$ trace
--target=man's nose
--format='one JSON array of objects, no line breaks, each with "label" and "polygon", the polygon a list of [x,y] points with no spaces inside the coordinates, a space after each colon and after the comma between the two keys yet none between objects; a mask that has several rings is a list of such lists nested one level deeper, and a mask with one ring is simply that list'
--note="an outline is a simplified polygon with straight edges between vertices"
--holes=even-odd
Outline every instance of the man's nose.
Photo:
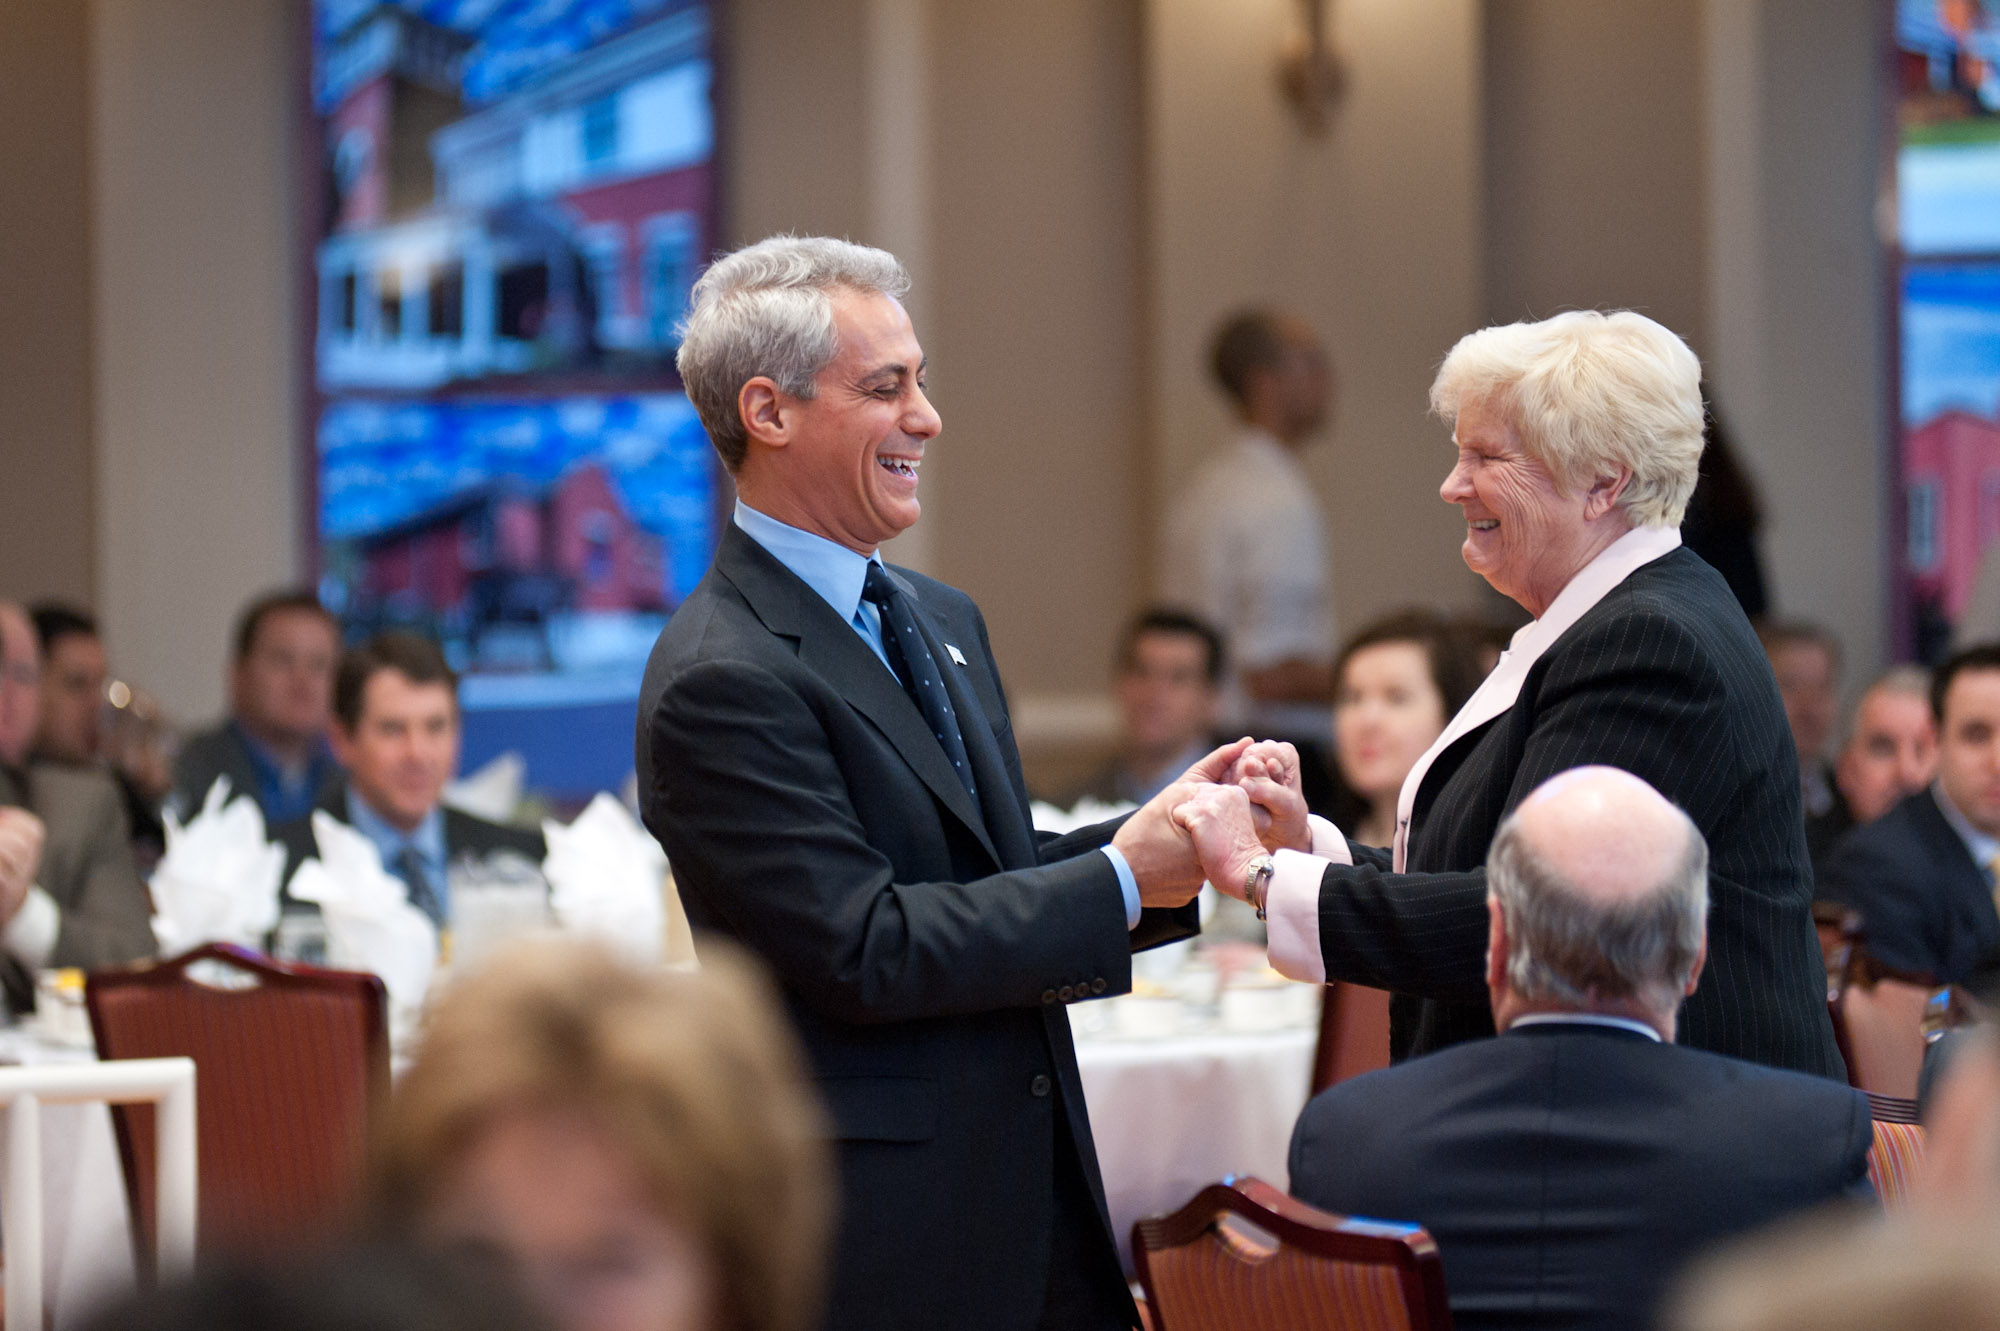
[{"label": "man's nose", "polygon": [[941,417],[922,388],[916,388],[913,393],[911,407],[903,426],[905,433],[913,437],[927,440],[936,436],[942,429]]}]

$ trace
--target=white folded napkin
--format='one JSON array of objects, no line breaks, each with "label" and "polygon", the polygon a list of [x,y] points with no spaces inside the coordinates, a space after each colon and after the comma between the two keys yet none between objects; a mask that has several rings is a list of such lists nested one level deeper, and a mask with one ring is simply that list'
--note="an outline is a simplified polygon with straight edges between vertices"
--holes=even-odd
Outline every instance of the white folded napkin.
[{"label": "white folded napkin", "polygon": [[265,824],[257,802],[246,794],[231,798],[228,778],[219,776],[208,790],[201,808],[184,827],[172,810],[165,811],[166,849],[149,882],[155,913],[151,923],[163,955],[174,955],[211,941],[229,942],[261,950],[279,915],[279,889],[286,855],[283,846],[267,840]]},{"label": "white folded napkin", "polygon": [[560,928],[599,938],[641,965],[659,962],[665,947],[666,916],[663,893],[667,859],[657,843],[614,796],[600,791],[568,827],[548,819],[542,825],[548,849],[542,872],[550,884],[550,905]]},{"label": "white folded napkin", "polygon": [[290,880],[290,896],[319,905],[326,926],[328,964],[336,968],[372,972],[382,979],[389,996],[391,1033],[410,1027],[421,1009],[437,965],[439,945],[436,928],[424,913],[408,901],[406,883],[385,871],[375,845],[363,834],[320,810],[311,816],[320,856],[302,862]]},{"label": "white folded napkin", "polygon": [[510,750],[498,755],[476,770],[448,784],[442,793],[441,801],[444,805],[486,820],[503,824],[511,822],[523,796],[527,763],[521,753]]}]

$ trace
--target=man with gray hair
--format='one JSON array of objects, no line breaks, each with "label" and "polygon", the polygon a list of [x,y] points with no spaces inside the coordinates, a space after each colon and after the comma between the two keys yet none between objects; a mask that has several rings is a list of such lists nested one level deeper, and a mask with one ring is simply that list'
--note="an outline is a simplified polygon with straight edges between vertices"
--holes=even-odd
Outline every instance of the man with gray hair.
[{"label": "man with gray hair", "polygon": [[1673,1045],[1678,1007],[1699,983],[1706,951],[1708,848],[1691,819],[1636,776],[1612,767],[1579,767],[1547,779],[1499,827],[1487,860],[1489,944],[1485,978],[1499,1036],[1466,1043],[1337,1085],[1311,1101],[1291,1142],[1290,1187],[1303,1200],[1331,1211],[1421,1223],[1439,1243],[1456,1328],[1629,1328],[1650,1326],[1659,1294],[1684,1262],[1713,1242],[1840,1196],[1869,1196],[1865,1161],[1873,1130],[1865,1097],[1828,1080]]},{"label": "man with gray hair", "polygon": [[771,966],[807,1048],[837,1136],[842,1196],[827,1320],[830,1327],[1091,1331],[1137,1325],[1107,1217],[1066,1011],[1068,1003],[1127,991],[1132,950],[1192,933],[1200,870],[1170,811],[1200,782],[1229,776],[1244,745],[1217,750],[1130,819],[1047,840],[1035,833],[996,664],[978,608],[959,590],[882,561],[878,548],[918,519],[919,469],[942,424],[925,393],[926,360],[900,300],[907,278],[892,255],[840,241],[779,236],[719,259],[696,284],[678,359],[686,389],[737,489],[738,503],[709,572],[660,636],[642,684],[636,755],[642,814],[670,858],[691,924],[736,939]]}]

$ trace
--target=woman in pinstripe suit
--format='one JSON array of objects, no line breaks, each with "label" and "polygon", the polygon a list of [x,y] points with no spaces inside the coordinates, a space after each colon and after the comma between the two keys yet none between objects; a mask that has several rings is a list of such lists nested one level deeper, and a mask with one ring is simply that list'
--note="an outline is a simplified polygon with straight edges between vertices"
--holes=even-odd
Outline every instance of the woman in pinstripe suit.
[{"label": "woman in pinstripe suit", "polygon": [[[1823,969],[1810,918],[1811,888],[1793,746],[1772,674],[1750,626],[1722,578],[1680,543],[1678,525],[1695,483],[1703,438],[1699,361],[1675,334],[1637,313],[1572,312],[1545,321],[1486,328],[1459,341],[1431,387],[1432,409],[1453,423],[1457,459],[1440,492],[1466,516],[1465,562],[1535,617],[1404,783],[1392,849],[1354,845],[1297,799],[1295,756],[1267,747],[1274,780],[1206,790],[1182,809],[1211,882],[1243,894],[1269,916],[1272,963],[1299,980],[1341,980],[1392,990],[1392,1044],[1399,1059],[1493,1032],[1483,988],[1486,852],[1500,820],[1550,774],[1589,763],[1621,767],[1638,775],[1687,810],[1712,848],[1708,970],[1680,1016],[1681,1043],[1838,1079],[1845,1077],[1824,1004]],[[1251,821],[1251,799],[1272,813],[1263,836],[1279,848],[1266,858]]]}]

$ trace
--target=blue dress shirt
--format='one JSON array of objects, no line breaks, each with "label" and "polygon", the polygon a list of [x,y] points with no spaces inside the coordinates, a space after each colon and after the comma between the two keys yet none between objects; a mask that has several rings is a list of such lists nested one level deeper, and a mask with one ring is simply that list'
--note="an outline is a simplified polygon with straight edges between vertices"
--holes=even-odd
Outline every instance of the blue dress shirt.
[{"label": "blue dress shirt", "polygon": [[396,876],[398,863],[405,849],[414,850],[446,919],[450,920],[450,902],[448,892],[448,851],[445,838],[443,813],[441,807],[433,807],[415,829],[405,834],[372,809],[362,797],[350,788],[346,792],[346,808],[350,825],[367,837],[380,854],[385,870]]},{"label": "blue dress shirt", "polygon": [[257,790],[249,793],[255,797],[268,825],[306,818],[313,809],[318,792],[338,770],[325,739],[318,740],[304,769],[290,770],[233,719],[228,725],[246,753],[257,780]]},{"label": "blue dress shirt", "polygon": [[[869,562],[881,563],[879,552],[866,557],[819,535],[790,526],[756,510],[739,500],[734,509],[734,524],[814,590],[839,615],[854,628],[888,669],[879,609],[861,597]],[[1138,926],[1141,904],[1135,876],[1123,854],[1112,846],[1100,848],[1114,866],[1126,907],[1128,929]]]}]

